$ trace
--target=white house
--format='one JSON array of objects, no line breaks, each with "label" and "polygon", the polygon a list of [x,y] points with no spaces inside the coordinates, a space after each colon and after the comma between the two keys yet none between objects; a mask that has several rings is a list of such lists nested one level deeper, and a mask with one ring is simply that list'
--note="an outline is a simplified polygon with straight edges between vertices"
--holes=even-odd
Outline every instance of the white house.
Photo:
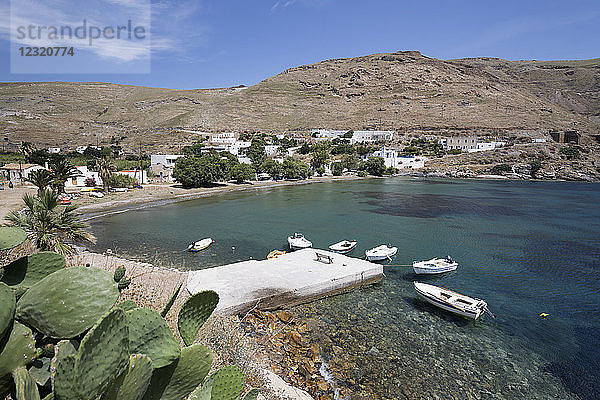
[{"label": "white house", "polygon": [[82,154],[84,153],[88,146],[79,146],[76,148],[76,152]]},{"label": "white house", "polygon": [[470,153],[493,150],[497,148],[502,147],[507,143],[503,142],[495,141],[491,141],[489,142],[478,142],[475,149],[470,149],[466,150]]},{"label": "white house", "polygon": [[401,156],[397,158],[397,163],[395,168],[400,169],[419,169],[424,167],[425,163],[428,159],[424,157],[420,156],[414,157],[416,156]]},{"label": "white house", "polygon": [[389,148],[383,147],[379,150],[374,152],[371,156],[375,157],[379,157],[383,158],[386,168],[392,167],[399,169],[416,169],[423,168],[427,159],[427,158],[420,156],[405,156],[399,155],[396,149]]},{"label": "white house", "polygon": [[248,164],[252,164],[251,158],[243,156],[238,156],[238,161],[239,163]]},{"label": "white house", "polygon": [[277,145],[266,145],[265,148],[265,152],[268,157],[275,156],[273,155],[277,154],[281,146]]},{"label": "white house", "polygon": [[251,146],[251,142],[247,141],[240,141],[234,140],[230,145],[226,146],[225,151],[227,151],[235,155],[238,155],[242,149],[245,149],[250,147]]},{"label": "white house", "polygon": [[212,134],[210,140],[210,141],[214,143],[231,144],[233,144],[236,140],[236,134],[232,132],[222,132],[224,133],[220,133]]},{"label": "white house", "polygon": [[398,157],[397,149],[387,148],[384,146],[379,150],[374,152],[373,155],[375,157],[380,157],[384,159],[385,165],[387,168],[392,167],[396,168],[397,161]]},{"label": "white house", "polygon": [[56,154],[60,153],[61,149],[58,147],[51,147],[47,149],[48,153],[52,154]]},{"label": "white house", "polygon": [[543,138],[534,138],[530,141],[533,143],[546,143],[547,141],[547,139]]},{"label": "white house", "polygon": [[69,178],[65,183],[65,188],[84,187],[86,186],[86,180],[90,179],[94,181],[96,186],[102,186],[102,181],[98,173],[94,171],[90,171],[87,166],[76,166],[75,168],[79,171],[79,175]]},{"label": "white house", "polygon": [[[176,160],[184,155],[172,155],[166,154],[164,155],[151,155],[151,162],[150,168],[155,177],[154,179],[160,182],[174,182],[172,175]],[[148,180],[143,180],[146,182]]]},{"label": "white house", "polygon": [[393,131],[354,131],[352,138],[350,140],[350,144],[361,143],[371,143],[391,141],[395,132]]},{"label": "white house", "polygon": [[36,164],[24,163],[10,163],[0,167],[0,170],[6,178],[14,183],[23,183],[27,179],[28,179],[31,172],[41,169],[46,169],[41,166]]}]

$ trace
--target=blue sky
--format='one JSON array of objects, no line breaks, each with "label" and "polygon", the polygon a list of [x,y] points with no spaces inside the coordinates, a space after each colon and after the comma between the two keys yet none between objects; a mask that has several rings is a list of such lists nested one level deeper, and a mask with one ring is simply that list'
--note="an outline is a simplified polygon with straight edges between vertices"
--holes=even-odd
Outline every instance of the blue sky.
[{"label": "blue sky", "polygon": [[[528,0],[495,2],[483,1],[429,1],[281,0],[181,0],[96,0],[83,2],[72,0],[0,0],[0,81],[101,81],[149,86],[187,89],[251,85],[291,67],[333,58],[349,57],[401,50],[418,50],[429,56],[442,59],[482,56],[498,57],[512,60],[525,59],[580,59],[600,57],[600,1],[547,1]],[[103,26],[130,18],[150,28],[146,42],[97,41],[92,48],[84,44],[76,44],[77,60],[57,57],[52,60],[33,57],[25,59],[17,54],[17,47],[37,42],[9,42],[15,24],[38,18],[36,22],[77,24],[84,18]],[[51,71],[64,73],[11,73],[11,55],[14,62],[31,62],[35,71]],[[12,11],[13,27],[9,24]],[[95,73],[76,73],[89,70]]]}]

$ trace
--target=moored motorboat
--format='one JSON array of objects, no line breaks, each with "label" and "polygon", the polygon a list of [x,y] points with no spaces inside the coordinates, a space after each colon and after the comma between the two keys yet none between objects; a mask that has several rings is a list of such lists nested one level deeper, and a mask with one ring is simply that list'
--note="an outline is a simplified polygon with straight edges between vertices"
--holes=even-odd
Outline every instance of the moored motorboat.
[{"label": "moored motorboat", "polygon": [[345,254],[351,252],[357,245],[357,241],[355,240],[350,241],[346,240],[343,240],[339,242],[331,245],[330,244],[329,249],[332,251],[341,254]]},{"label": "moored motorboat", "polygon": [[367,260],[372,261],[379,261],[389,259],[397,254],[397,247],[394,247],[388,244],[389,245],[381,245],[371,249],[365,252]]},{"label": "moored motorboat", "polygon": [[288,242],[290,249],[294,250],[308,248],[312,247],[312,243],[307,239],[305,238],[303,234],[299,233],[294,233],[294,235],[288,237]]},{"label": "moored motorboat", "polygon": [[495,318],[489,309],[487,303],[483,300],[460,294],[448,289],[418,282],[414,282],[415,289],[421,298],[435,306],[462,316],[476,320],[485,312]]},{"label": "moored motorboat", "polygon": [[199,241],[192,243],[188,246],[188,251],[195,252],[197,252],[205,249],[209,247],[215,241],[211,238],[206,238]]},{"label": "moored motorboat", "polygon": [[418,261],[413,262],[413,269],[416,274],[438,274],[453,271],[457,269],[458,263],[449,256],[445,258],[434,258],[430,260],[417,262]]}]

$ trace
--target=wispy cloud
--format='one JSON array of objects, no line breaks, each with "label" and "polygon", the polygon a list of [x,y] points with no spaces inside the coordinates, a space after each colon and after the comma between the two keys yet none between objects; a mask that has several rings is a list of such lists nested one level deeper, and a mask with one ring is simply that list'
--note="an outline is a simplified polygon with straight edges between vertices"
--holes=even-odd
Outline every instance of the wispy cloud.
[{"label": "wispy cloud", "polygon": [[321,6],[327,3],[329,0],[277,0],[272,6],[269,13],[274,13],[279,10],[285,9],[296,4],[300,5],[311,6]]}]

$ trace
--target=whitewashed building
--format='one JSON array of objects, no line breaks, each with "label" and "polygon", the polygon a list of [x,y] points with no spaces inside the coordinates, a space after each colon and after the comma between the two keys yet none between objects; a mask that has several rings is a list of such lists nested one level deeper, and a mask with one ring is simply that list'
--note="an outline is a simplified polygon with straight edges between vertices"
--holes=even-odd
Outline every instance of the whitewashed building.
[{"label": "whitewashed building", "polygon": [[239,141],[235,140],[234,142],[225,147],[225,151],[227,151],[231,153],[231,154],[238,155],[243,149],[247,149],[251,146],[251,142],[247,141]]},{"label": "whitewashed building", "polygon": [[76,152],[80,154],[83,154],[87,148],[89,146],[79,146],[76,148]]},{"label": "whitewashed building", "polygon": [[395,132],[393,131],[354,131],[352,138],[350,140],[350,144],[361,143],[369,143],[386,142],[392,140]]},{"label": "whitewashed building", "polygon": [[47,149],[47,152],[51,154],[56,154],[60,153],[61,149],[58,147],[51,147]]},{"label": "whitewashed building", "polygon": [[392,167],[396,168],[397,161],[398,157],[398,153],[396,149],[389,148],[383,147],[379,150],[374,152],[372,156],[376,157],[380,157],[384,159],[385,165],[387,168]]},{"label": "whitewashed building", "polygon": [[31,172],[41,169],[46,169],[38,164],[22,163],[10,163],[0,167],[0,172],[6,179],[15,183],[23,183],[27,179],[28,179]]},{"label": "whitewashed building", "polygon": [[266,145],[265,148],[265,152],[268,157],[271,157],[277,154],[279,151],[281,147],[282,146],[276,145]]},{"label": "whitewashed building", "polygon": [[79,171],[79,175],[69,178],[65,183],[65,188],[85,187],[88,179],[95,181],[95,186],[102,186],[102,181],[98,173],[99,172],[89,170],[87,166],[74,166]]},{"label": "whitewashed building", "polygon": [[426,157],[418,156],[401,156],[396,159],[397,162],[395,168],[400,169],[419,169],[424,167],[425,163],[428,159]]},{"label": "whitewashed building", "polygon": [[459,136],[454,136],[446,138],[441,139],[438,143],[442,144],[444,150],[459,150],[464,152],[468,152],[470,150],[476,149],[478,140],[477,136],[463,135]]},{"label": "whitewashed building", "polygon": [[[184,155],[171,155],[167,154],[165,155],[151,155],[150,169],[154,175],[154,179],[159,182],[174,182],[172,175],[176,160]],[[146,180],[143,182],[147,182]]]},{"label": "whitewashed building", "polygon": [[214,143],[227,144],[233,144],[236,140],[236,133],[230,132],[224,132],[222,133],[216,133],[211,135],[210,140],[210,141]]}]

